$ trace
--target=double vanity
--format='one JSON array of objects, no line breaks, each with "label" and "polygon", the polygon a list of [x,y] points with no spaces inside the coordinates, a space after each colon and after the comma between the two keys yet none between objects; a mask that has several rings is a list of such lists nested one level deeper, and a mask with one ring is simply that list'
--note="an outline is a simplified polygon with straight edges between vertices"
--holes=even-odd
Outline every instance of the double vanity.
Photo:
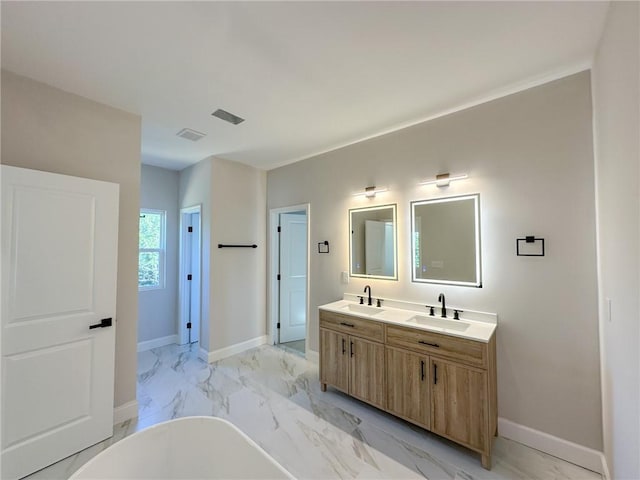
[{"label": "double vanity", "polygon": [[[492,441],[497,432],[496,345],[495,334],[497,321],[496,314],[446,309],[444,294],[440,294],[441,307],[389,300],[372,302],[371,287],[366,285],[367,298],[345,293],[344,299],[319,307],[320,347],[320,381],[323,392],[329,386],[480,453],[483,467],[490,469]],[[412,282],[476,288],[482,288],[480,221],[480,194],[467,194],[410,202],[411,223],[410,228],[411,249],[402,256],[407,260]],[[402,281],[398,274],[397,205],[387,204],[349,210],[349,276],[367,279]]]},{"label": "double vanity", "polygon": [[440,306],[432,310],[423,305],[385,300],[383,307],[358,303],[356,296],[345,294],[345,299],[319,307],[320,345],[320,379],[322,391],[329,385],[345,393],[480,453],[483,467],[490,470],[492,440],[497,432],[496,352],[495,335],[497,320],[495,315],[478,312],[465,312],[461,319],[443,318]]}]

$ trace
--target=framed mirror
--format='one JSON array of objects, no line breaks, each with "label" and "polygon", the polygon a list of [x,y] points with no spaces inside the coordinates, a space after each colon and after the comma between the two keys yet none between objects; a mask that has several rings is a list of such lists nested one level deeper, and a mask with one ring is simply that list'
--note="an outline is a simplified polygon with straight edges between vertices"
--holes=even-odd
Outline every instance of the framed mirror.
[{"label": "framed mirror", "polygon": [[350,252],[350,276],[358,277],[397,280],[397,259],[396,204],[354,209],[349,210]]},{"label": "framed mirror", "polygon": [[480,229],[479,194],[411,202],[412,281],[419,282],[481,287]]}]

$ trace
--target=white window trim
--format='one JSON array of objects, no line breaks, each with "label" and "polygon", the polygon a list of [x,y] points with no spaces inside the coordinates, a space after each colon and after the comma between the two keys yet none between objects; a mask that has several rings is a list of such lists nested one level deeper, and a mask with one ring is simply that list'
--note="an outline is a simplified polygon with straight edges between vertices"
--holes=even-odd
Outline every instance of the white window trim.
[{"label": "white window trim", "polygon": [[166,267],[165,269],[166,261],[165,259],[166,255],[166,220],[167,212],[163,210],[144,208],[140,208],[140,215],[149,214],[161,214],[160,239],[160,248],[139,248],[139,254],[150,252],[152,253],[159,252],[159,286],[142,286],[138,285],[138,290],[142,291],[158,290],[166,288]]}]

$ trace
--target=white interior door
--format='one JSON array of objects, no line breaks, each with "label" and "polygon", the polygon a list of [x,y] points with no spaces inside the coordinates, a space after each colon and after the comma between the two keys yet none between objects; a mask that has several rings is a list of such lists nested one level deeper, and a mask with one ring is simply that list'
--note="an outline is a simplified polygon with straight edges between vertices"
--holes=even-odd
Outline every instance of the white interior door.
[{"label": "white interior door", "polygon": [[194,343],[199,341],[201,325],[201,308],[202,256],[201,219],[200,206],[191,206],[180,210],[180,256],[179,289],[179,328],[180,344]]},{"label": "white interior door", "polygon": [[201,279],[200,238],[200,213],[192,213],[190,216],[190,224],[192,228],[192,233],[190,236],[190,270],[192,275],[192,279],[189,284],[190,295],[189,314],[189,323],[191,324],[190,335],[190,343],[198,342],[200,329],[200,283]]},{"label": "white interior door", "polygon": [[118,219],[118,185],[91,180],[11,167],[2,165],[2,223],[1,246],[2,263],[1,378],[2,478],[20,478],[100,441],[112,436]]},{"label": "white interior door", "polygon": [[306,335],[306,306],[307,262],[307,218],[305,214],[280,214],[280,221],[281,232],[280,241],[280,342],[286,342],[305,339]]}]

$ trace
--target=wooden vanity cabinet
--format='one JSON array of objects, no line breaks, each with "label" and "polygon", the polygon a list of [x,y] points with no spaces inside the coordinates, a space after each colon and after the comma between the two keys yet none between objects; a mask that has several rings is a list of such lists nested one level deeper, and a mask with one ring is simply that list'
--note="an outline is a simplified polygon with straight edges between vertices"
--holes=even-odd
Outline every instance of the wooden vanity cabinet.
[{"label": "wooden vanity cabinet", "polygon": [[371,404],[384,410],[386,401],[385,374],[384,365],[385,357],[384,346],[381,342],[384,334],[383,325],[376,322],[354,318],[349,316],[320,311],[320,372],[321,390],[325,391],[328,384],[354,397]]},{"label": "wooden vanity cabinet", "polygon": [[356,337],[350,337],[350,346],[352,353],[350,367],[350,381],[349,385],[350,389],[349,394],[361,400],[383,409],[385,408],[385,373],[384,366],[385,356],[384,345]]},{"label": "wooden vanity cabinet", "polygon": [[429,357],[427,356],[387,346],[386,353],[387,399],[387,411],[393,414],[427,429],[430,427],[430,394]]},{"label": "wooden vanity cabinet", "polygon": [[401,325],[388,324],[320,310],[320,379],[323,392],[329,384],[346,393],[480,453],[483,467],[490,470],[492,441],[497,432],[497,401],[495,335],[486,343]]},{"label": "wooden vanity cabinet", "polygon": [[[414,421],[410,416],[399,415],[434,432],[480,453],[483,467],[490,469],[492,440],[497,431],[497,400],[495,354],[495,334],[487,343],[409,327],[393,325],[386,325],[386,346],[388,355],[392,347],[401,352],[411,353],[428,359],[428,367],[429,391],[428,395],[421,393],[425,402],[429,402],[429,424]],[[387,383],[390,389],[394,382],[391,376],[393,371],[387,370]],[[418,394],[415,390],[407,394],[409,398]],[[389,399],[393,392],[388,391]],[[416,389],[415,385],[406,387]]]},{"label": "wooden vanity cabinet", "polygon": [[320,377],[322,384],[322,391],[326,391],[326,384],[329,384],[346,393],[349,393],[349,362],[350,360],[348,351],[349,345],[349,339],[347,335],[327,329],[320,328]]},{"label": "wooden vanity cabinet", "polygon": [[431,392],[431,431],[477,451],[482,454],[482,463],[485,468],[490,468],[490,461],[491,443],[493,434],[489,432],[488,397],[488,380],[486,370],[478,369],[435,357],[430,357],[430,368],[432,373]]}]

